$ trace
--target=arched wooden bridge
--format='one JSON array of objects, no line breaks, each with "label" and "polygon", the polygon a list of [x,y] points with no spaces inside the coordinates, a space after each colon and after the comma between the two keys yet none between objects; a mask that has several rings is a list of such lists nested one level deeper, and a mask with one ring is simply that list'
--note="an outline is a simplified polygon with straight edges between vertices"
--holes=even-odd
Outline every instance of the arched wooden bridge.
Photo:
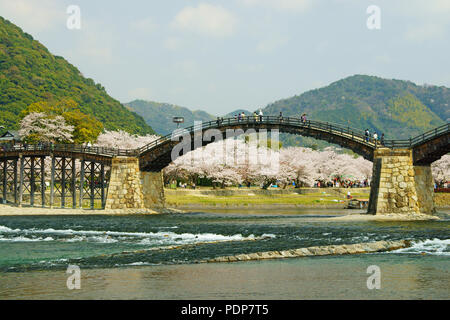
[{"label": "arched wooden bridge", "polygon": [[[140,172],[159,172],[172,161],[172,150],[179,142],[179,136],[190,137],[191,149],[214,142],[211,136],[226,138],[229,131],[233,129],[236,135],[244,133],[250,128],[256,131],[267,130],[277,130],[281,132],[301,135],[327,141],[349,149],[373,162],[377,156],[377,150],[407,150],[411,152],[414,165],[427,166],[444,155],[450,152],[450,123],[446,124],[414,138],[403,140],[385,140],[383,144],[372,139],[366,141],[364,131],[332,123],[287,117],[282,118],[273,116],[256,117],[250,116],[243,119],[229,118],[205,122],[200,126],[192,126],[184,129],[178,133],[164,136],[137,150],[124,150],[74,145],[47,145],[49,144],[3,146],[0,150],[0,197],[3,202],[46,206],[104,208],[106,204],[112,164],[115,158],[136,158]],[[194,135],[200,132],[203,138],[201,144],[194,146]],[[50,172],[45,172],[47,166]]]}]

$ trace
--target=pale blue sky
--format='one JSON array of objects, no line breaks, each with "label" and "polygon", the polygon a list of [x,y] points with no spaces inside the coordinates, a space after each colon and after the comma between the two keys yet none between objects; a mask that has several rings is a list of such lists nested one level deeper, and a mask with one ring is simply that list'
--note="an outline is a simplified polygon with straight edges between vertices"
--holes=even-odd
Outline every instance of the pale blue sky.
[{"label": "pale blue sky", "polygon": [[[63,56],[85,75],[104,85],[110,95],[122,102],[128,102],[137,98],[172,103],[217,114],[223,114],[238,108],[254,109],[280,99],[289,97],[327,84],[353,74],[366,74],[430,84],[450,86],[449,54],[450,50],[450,0],[444,0],[328,0],[285,0],[171,1],[41,0],[0,0],[0,15],[15,23],[49,48],[52,53]],[[81,30],[70,30],[65,26],[68,15],[65,11],[69,5],[78,5],[81,10]],[[369,15],[365,12],[369,5],[377,5],[381,10],[381,30],[369,30],[365,24]]]}]

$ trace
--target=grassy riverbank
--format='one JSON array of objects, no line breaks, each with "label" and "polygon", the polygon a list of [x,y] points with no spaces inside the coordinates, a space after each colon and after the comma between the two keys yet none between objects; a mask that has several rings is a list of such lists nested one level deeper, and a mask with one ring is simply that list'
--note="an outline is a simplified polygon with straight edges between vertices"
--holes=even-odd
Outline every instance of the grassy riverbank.
[{"label": "grassy riverbank", "polygon": [[[369,199],[370,188],[356,188],[352,189],[340,188],[335,188],[319,189],[315,188],[262,190],[258,188],[237,188],[221,189],[201,188],[196,190],[188,189],[165,189],[166,204],[170,207],[176,207],[182,209],[207,208],[267,208],[275,205],[279,208],[315,207],[322,208],[346,208],[348,203],[346,195],[349,190],[352,197],[359,199]],[[450,193],[435,193],[435,203],[438,208],[450,208]]]},{"label": "grassy riverbank", "polygon": [[185,208],[194,207],[263,207],[276,205],[286,207],[330,207],[343,208],[347,206],[348,201],[345,196],[349,190],[353,198],[369,199],[369,188],[354,189],[314,189],[310,188],[300,189],[262,190],[258,188],[235,188],[233,189],[218,190],[206,189],[195,189],[197,190],[183,189],[173,190],[169,189],[165,190],[166,202],[168,206],[181,207]]}]

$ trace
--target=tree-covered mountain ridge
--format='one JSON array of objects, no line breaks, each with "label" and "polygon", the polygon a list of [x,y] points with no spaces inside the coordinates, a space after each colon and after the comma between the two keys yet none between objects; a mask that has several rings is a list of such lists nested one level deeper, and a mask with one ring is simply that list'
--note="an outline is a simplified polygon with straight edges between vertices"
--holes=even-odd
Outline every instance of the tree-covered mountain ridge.
[{"label": "tree-covered mountain ridge", "polygon": [[108,130],[124,130],[131,133],[144,135],[154,132],[142,117],[125,108],[121,103],[108,95],[104,87],[92,79],[84,77],[78,69],[63,58],[50,53],[47,48],[17,26],[0,16],[0,125],[12,130],[18,129],[21,113],[27,106],[40,101],[54,102],[66,99],[71,99],[77,103],[81,112],[85,114],[94,116]]},{"label": "tree-covered mountain ridge", "polygon": [[417,85],[410,81],[384,79],[379,77],[363,75],[355,75],[332,83],[325,87],[309,91],[297,96],[277,101],[268,105],[263,111],[267,115],[277,115],[282,111],[284,116],[298,117],[305,112],[310,119],[331,122],[361,129],[367,129],[385,134],[388,139],[403,139],[415,136],[450,121],[450,89],[443,86]]},{"label": "tree-covered mountain ridge", "polygon": [[179,125],[181,127],[185,127],[193,125],[195,121],[201,121],[206,122],[215,119],[216,117],[204,111],[198,110],[192,111],[188,108],[168,103],[163,103],[151,101],[139,100],[135,100],[124,104],[128,109],[142,116],[149,126],[150,125],[158,134],[165,135],[170,133],[177,128],[177,124],[173,123],[173,117],[184,117],[184,123]]}]

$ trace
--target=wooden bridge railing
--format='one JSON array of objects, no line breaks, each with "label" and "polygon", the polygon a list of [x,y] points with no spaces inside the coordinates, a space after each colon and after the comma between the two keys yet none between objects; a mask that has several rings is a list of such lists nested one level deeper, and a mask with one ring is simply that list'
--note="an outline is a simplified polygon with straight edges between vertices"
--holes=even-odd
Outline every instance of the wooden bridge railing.
[{"label": "wooden bridge railing", "polygon": [[442,135],[450,132],[450,122],[441,126],[426,132],[413,138],[402,140],[387,140],[384,146],[391,148],[413,148],[426,142]]},{"label": "wooden bridge railing", "polygon": [[309,120],[303,120],[299,118],[291,117],[269,116],[255,116],[251,115],[241,119],[234,117],[219,119],[206,122],[202,122],[201,126],[194,125],[180,130],[178,134],[175,132],[162,137],[146,145],[139,149],[140,154],[144,153],[153,148],[166,142],[171,140],[175,136],[182,136],[184,132],[192,133],[196,131],[211,129],[227,126],[251,124],[268,125],[283,125],[307,129],[313,129],[331,133],[339,136],[343,136],[351,140],[355,140],[359,142],[375,148],[379,142],[369,137],[368,141],[366,141],[365,133],[363,130],[351,128],[349,126],[345,126],[328,122]]},{"label": "wooden bridge railing", "polygon": [[50,144],[46,143],[34,144],[17,144],[12,146],[7,144],[0,145],[0,156],[3,152],[5,157],[8,152],[17,151],[36,151],[61,152],[69,152],[105,156],[109,157],[122,156],[138,156],[170,140],[175,136],[181,136],[184,132],[193,133],[194,131],[212,129],[227,126],[259,124],[260,125],[283,125],[306,129],[312,129],[329,133],[350,139],[369,146],[375,148],[382,146],[390,148],[412,148],[441,135],[450,132],[450,123],[446,124],[422,134],[414,138],[399,140],[386,140],[384,141],[374,140],[372,136],[367,139],[363,130],[351,128],[349,126],[345,126],[328,122],[309,120],[303,120],[299,118],[291,117],[269,116],[257,116],[251,115],[240,119],[235,117],[225,118],[204,122],[199,126],[194,125],[164,136],[138,149],[131,150],[79,145],[67,144]]},{"label": "wooden bridge railing", "polygon": [[104,156],[108,157],[121,156],[140,156],[137,150],[118,149],[102,147],[92,146],[77,145],[71,144],[51,144],[47,143],[29,144],[25,144],[23,143],[11,145],[7,143],[0,146],[0,155],[4,154],[5,155],[10,152],[40,151],[51,153],[56,152],[66,152],[82,154],[86,154]]}]

